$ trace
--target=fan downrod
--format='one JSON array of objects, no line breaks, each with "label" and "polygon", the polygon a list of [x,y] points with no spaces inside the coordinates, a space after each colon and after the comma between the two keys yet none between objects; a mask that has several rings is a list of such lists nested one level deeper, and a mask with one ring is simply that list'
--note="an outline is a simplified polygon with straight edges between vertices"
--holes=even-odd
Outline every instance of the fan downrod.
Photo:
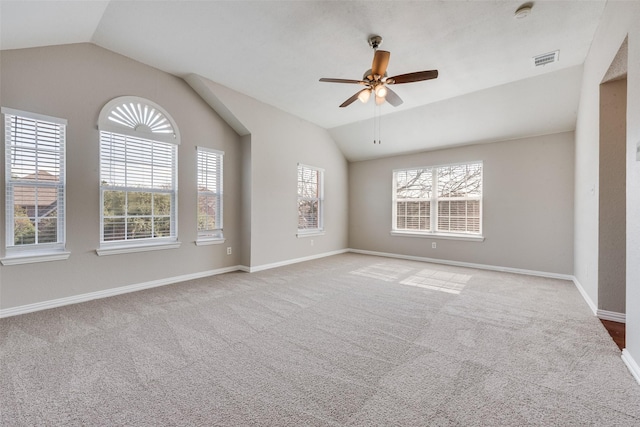
[{"label": "fan downrod", "polygon": [[369,37],[368,42],[371,47],[375,50],[381,45],[383,40],[381,36],[377,35],[373,35]]}]

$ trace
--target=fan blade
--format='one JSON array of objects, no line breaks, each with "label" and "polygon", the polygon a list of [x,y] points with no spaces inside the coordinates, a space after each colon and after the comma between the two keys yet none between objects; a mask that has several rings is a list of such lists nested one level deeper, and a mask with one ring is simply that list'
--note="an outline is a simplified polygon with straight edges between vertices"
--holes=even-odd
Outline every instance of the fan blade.
[{"label": "fan blade", "polygon": [[366,84],[364,81],[360,80],[339,79],[333,78],[320,78],[319,81],[321,82],[340,83],[361,84]]},{"label": "fan blade", "polygon": [[393,91],[389,88],[387,87],[386,101],[388,101],[392,106],[396,107],[402,104],[403,100]]},{"label": "fan blade", "polygon": [[342,103],[339,107],[346,107],[348,106],[357,100],[359,95],[363,92],[368,90],[370,89],[366,88],[360,91],[359,91],[351,97]]},{"label": "fan blade", "polygon": [[386,83],[389,84],[399,84],[408,83],[426,80],[438,78],[438,70],[431,70],[429,71],[424,71],[409,73],[387,78]]},{"label": "fan blade", "polygon": [[376,50],[374,56],[371,71],[372,69],[372,75],[377,75],[381,77],[385,75],[389,60],[390,56],[390,52],[380,50]]}]

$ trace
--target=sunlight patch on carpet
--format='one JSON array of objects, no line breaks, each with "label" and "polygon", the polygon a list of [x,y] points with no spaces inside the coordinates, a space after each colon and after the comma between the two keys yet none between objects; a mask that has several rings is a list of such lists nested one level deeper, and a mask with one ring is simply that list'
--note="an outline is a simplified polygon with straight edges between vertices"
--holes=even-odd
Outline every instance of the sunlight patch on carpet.
[{"label": "sunlight patch on carpet", "polygon": [[400,282],[400,284],[444,292],[454,294],[459,294],[472,277],[472,275],[460,274],[424,269]]},{"label": "sunlight patch on carpet", "polygon": [[410,273],[413,269],[396,264],[384,263],[379,263],[352,271],[351,274],[380,280],[390,282],[398,281],[403,276]]}]

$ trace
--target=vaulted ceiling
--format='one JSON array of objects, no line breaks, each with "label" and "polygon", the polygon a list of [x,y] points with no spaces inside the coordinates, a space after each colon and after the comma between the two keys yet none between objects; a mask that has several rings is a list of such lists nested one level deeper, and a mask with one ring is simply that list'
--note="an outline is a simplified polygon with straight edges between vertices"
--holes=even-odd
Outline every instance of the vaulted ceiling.
[{"label": "vaulted ceiling", "polygon": [[[513,15],[523,1],[115,1],[0,1],[0,49],[12,49],[59,44],[90,42],[181,77],[197,74],[328,129],[349,160],[358,160],[449,146],[508,139],[575,129],[583,64],[606,1],[535,1],[529,16],[519,20]],[[377,112],[371,99],[367,105],[357,102],[346,108],[337,107],[360,88],[356,85],[321,83],[319,77],[358,79],[371,67],[373,52],[366,41],[372,33],[383,36],[382,49],[390,51],[389,75],[432,69],[440,70],[438,79],[396,86],[394,90],[405,102],[397,108],[385,103]],[[559,62],[534,68],[532,57],[559,49]],[[373,145],[374,115],[379,115],[380,145]]]}]

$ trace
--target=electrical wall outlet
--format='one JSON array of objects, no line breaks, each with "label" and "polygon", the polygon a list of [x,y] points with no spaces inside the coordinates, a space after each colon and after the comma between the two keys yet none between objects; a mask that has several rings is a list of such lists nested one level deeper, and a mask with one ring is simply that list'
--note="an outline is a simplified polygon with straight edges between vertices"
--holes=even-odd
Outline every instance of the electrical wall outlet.
[{"label": "electrical wall outlet", "polygon": [[312,238],[310,241],[310,245],[313,246],[314,246],[314,241]]},{"label": "electrical wall outlet", "polygon": [[436,242],[432,242],[432,249],[436,249],[437,245],[436,246]]},{"label": "electrical wall outlet", "polygon": [[636,149],[636,160],[639,161],[640,161],[640,140],[637,144]]},{"label": "electrical wall outlet", "polygon": [[232,247],[227,247],[227,255],[231,255],[232,253]]}]

